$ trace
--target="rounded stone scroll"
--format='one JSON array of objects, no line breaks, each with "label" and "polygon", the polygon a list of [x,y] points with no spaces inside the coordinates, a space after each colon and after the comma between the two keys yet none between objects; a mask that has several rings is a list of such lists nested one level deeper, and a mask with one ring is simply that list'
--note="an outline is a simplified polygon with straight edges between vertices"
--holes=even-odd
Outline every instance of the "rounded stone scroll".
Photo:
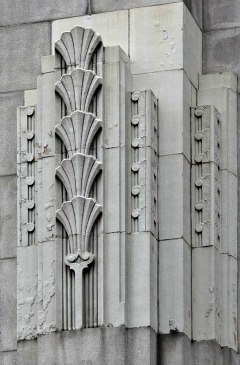
[{"label": "rounded stone scroll", "polygon": [[203,224],[200,223],[199,225],[198,223],[195,229],[196,232],[198,233],[202,233],[203,229]]},{"label": "rounded stone scroll", "polygon": [[34,177],[30,177],[32,176],[28,177],[27,176],[26,181],[27,185],[31,186],[32,185],[33,185],[35,181]]},{"label": "rounded stone scroll", "polygon": [[135,220],[136,219],[138,218],[140,214],[140,210],[138,209],[134,209],[132,212],[132,216]]},{"label": "rounded stone scroll", "polygon": [[134,125],[138,125],[139,124],[140,116],[136,115],[132,117],[131,123]]},{"label": "rounded stone scroll", "polygon": [[132,166],[132,171],[134,172],[138,172],[140,168],[140,167],[139,163],[133,163]]},{"label": "rounded stone scroll", "polygon": [[28,107],[26,111],[26,113],[28,116],[32,116],[34,112],[34,108],[32,107]]},{"label": "rounded stone scroll", "polygon": [[138,101],[140,97],[140,93],[141,95],[140,91],[137,91],[133,93],[132,96],[132,100],[134,101]]},{"label": "rounded stone scroll", "polygon": [[35,227],[36,226],[32,223],[27,223],[27,228],[28,232],[30,232],[34,231]]},{"label": "rounded stone scroll", "polygon": [[202,116],[203,112],[203,110],[201,109],[196,109],[195,112],[195,116],[200,117]]},{"label": "rounded stone scroll", "polygon": [[28,200],[27,203],[27,208],[31,210],[32,209],[34,208],[35,204],[33,200]]}]

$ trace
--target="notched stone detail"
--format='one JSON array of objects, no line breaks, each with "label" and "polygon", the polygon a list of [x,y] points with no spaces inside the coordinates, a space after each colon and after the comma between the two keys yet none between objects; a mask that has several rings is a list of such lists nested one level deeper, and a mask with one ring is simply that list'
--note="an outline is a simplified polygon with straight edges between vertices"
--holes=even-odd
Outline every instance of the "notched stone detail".
[{"label": "notched stone detail", "polygon": [[158,188],[157,184],[158,166],[158,126],[157,103],[157,99],[150,90],[132,92],[131,113],[131,162],[131,195],[130,199],[131,203],[131,227],[130,232],[140,232],[151,231],[158,238],[158,223],[157,200],[157,192]]},{"label": "notched stone detail", "polygon": [[221,124],[219,112],[212,106],[204,106],[202,107],[192,108],[192,194],[193,228],[193,247],[210,246],[214,246],[220,248],[221,234],[221,148],[220,144],[221,138]]},{"label": "notched stone detail", "polygon": [[19,107],[18,110],[18,136],[17,159],[18,164],[17,168],[18,176],[18,246],[27,246],[35,244],[36,220],[36,202],[35,198],[36,192],[36,174],[35,170],[36,166],[35,130],[36,129],[35,122],[35,106]]}]

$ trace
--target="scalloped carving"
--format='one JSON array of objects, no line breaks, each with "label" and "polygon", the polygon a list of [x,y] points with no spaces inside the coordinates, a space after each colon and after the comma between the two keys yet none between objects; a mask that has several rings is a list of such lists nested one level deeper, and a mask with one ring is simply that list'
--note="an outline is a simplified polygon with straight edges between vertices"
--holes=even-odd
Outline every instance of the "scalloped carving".
[{"label": "scalloped carving", "polygon": [[86,70],[91,68],[90,67],[93,56],[102,44],[101,36],[92,30],[87,28],[85,29],[78,26],[73,28],[70,32],[64,32],[59,40],[55,43],[55,47],[64,59],[67,67],[73,66],[82,68]]},{"label": "scalloped carving", "polygon": [[70,253],[77,253],[80,249],[81,253],[88,252],[88,242],[90,234],[94,224],[102,212],[102,205],[97,204],[95,200],[91,198],[86,198],[81,196],[77,196],[70,201],[63,202],[61,209],[57,210],[56,215],[57,219],[61,222],[65,229],[67,233],[69,238],[70,248]]},{"label": "scalloped carving", "polygon": [[97,89],[102,83],[102,79],[98,76],[92,71],[88,70],[86,71],[80,68],[75,68],[70,74],[66,74],[62,75],[61,79],[62,80],[56,83],[56,92],[60,95],[64,102],[67,108],[68,116],[72,113],[77,110],[88,112],[89,111],[89,107]]},{"label": "scalloped carving", "polygon": [[102,169],[102,164],[96,160],[93,156],[88,155],[86,156],[82,154],[78,153],[69,159],[64,159],[61,164],[56,170],[56,174],[60,179],[65,187],[67,191],[69,199],[73,199],[75,195],[76,196],[84,196],[88,198],[92,186],[97,176]]},{"label": "scalloped carving", "polygon": [[69,156],[77,152],[87,154],[89,154],[89,152],[92,142],[96,135],[102,127],[102,121],[97,118],[91,113],[85,113],[80,111],[76,111],[71,114],[71,116],[67,116],[62,119],[61,123],[57,125],[55,130],[57,135],[61,138],[68,152]]}]

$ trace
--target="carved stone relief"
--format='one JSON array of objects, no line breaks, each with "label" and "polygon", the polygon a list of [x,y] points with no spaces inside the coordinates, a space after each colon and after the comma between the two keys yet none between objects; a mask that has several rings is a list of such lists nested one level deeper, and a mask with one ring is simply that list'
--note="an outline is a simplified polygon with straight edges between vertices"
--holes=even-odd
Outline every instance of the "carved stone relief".
[{"label": "carved stone relief", "polygon": [[211,246],[220,247],[221,233],[221,172],[220,174],[221,152],[220,142],[221,140],[221,124],[219,112],[213,107],[205,106],[193,109],[192,118],[192,160],[193,164],[192,169],[192,200],[193,222],[193,247]]},{"label": "carved stone relief", "polygon": [[[61,223],[66,233],[66,248],[64,248],[64,261],[66,265],[63,270],[64,277],[63,282],[66,299],[63,306],[64,329],[79,329],[83,327],[91,327],[95,324],[93,318],[96,318],[97,298],[96,290],[97,286],[97,253],[92,246],[97,247],[96,235],[93,236],[94,227],[102,213],[102,205],[98,203],[98,194],[101,187],[98,178],[102,171],[102,161],[99,161],[93,147],[98,146],[102,128],[101,115],[94,114],[99,111],[100,98],[97,94],[101,93],[102,78],[93,71],[93,63],[98,61],[99,50],[102,46],[100,36],[91,30],[76,27],[69,33],[63,33],[61,40],[56,43],[56,48],[66,62],[68,73],[61,76],[61,80],[56,83],[56,91],[60,96],[66,107],[66,112],[61,121],[56,127],[56,134],[61,140],[66,150],[67,159],[64,155],[60,165],[56,170],[56,175],[60,180],[66,192],[61,208],[57,210],[56,217]],[[88,276],[84,274],[88,270]]]},{"label": "carved stone relief", "polygon": [[[158,215],[157,209],[158,171],[158,101],[150,90],[130,92],[131,78],[128,58],[119,47],[103,48],[101,37],[90,29],[75,27],[69,32],[64,32],[55,45],[54,67],[38,77],[38,99],[37,114],[34,107],[20,107],[19,112],[18,162],[19,178],[19,212],[19,246],[25,246],[18,249],[18,340],[29,339],[58,330],[70,330],[101,326],[108,320],[103,315],[109,310],[117,318],[117,323],[124,324],[125,288],[125,279],[127,275],[126,254],[126,236],[137,232],[143,246],[141,253],[149,258],[144,275],[147,290],[152,277],[156,288],[157,263]],[[105,298],[116,295],[104,290],[111,277],[106,277],[108,271],[114,270],[119,264],[117,298]],[[143,322],[148,324],[152,309],[157,318],[157,300],[155,291],[153,295],[154,304],[147,299],[143,310],[148,312]],[[109,181],[115,181],[116,168],[120,186],[116,186],[117,196],[111,196],[112,191],[104,192]],[[112,233],[118,249],[111,254],[112,244]],[[133,241],[127,239],[133,250],[137,249],[135,236]],[[142,315],[139,311],[134,321],[141,324]],[[121,306],[121,315],[116,311],[114,300]],[[140,304],[131,299],[131,311]],[[129,204],[124,201],[130,192]],[[119,224],[116,230],[110,223]],[[117,219],[112,219],[111,214],[116,214]],[[32,263],[28,272],[28,260]],[[115,80],[112,75],[113,71],[117,75]],[[154,270],[149,269],[154,261]],[[117,161],[114,156],[120,157],[121,161]],[[103,101],[103,91],[107,96]]]}]

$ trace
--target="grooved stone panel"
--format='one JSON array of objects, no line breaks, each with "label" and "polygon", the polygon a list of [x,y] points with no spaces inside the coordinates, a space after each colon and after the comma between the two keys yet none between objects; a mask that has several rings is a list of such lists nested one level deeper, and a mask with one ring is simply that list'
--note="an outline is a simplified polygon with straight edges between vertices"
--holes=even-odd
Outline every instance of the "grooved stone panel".
[{"label": "grooved stone panel", "polygon": [[[35,24],[24,25],[13,27],[4,27],[0,28],[1,49],[0,64],[1,83],[0,84],[0,92],[18,90],[32,89],[36,87],[37,80],[36,76],[40,73],[40,63],[41,57],[50,53],[50,23],[39,23]],[[15,8],[11,2],[11,9]]]},{"label": "grooved stone panel", "polygon": [[240,26],[240,0],[203,0],[204,7],[203,5],[204,25],[204,30],[222,29],[238,27]]},{"label": "grooved stone panel", "polygon": [[0,286],[0,319],[1,317],[0,326],[0,351],[5,351],[16,350],[17,346],[17,333],[16,329],[17,323],[17,264],[16,259],[6,259],[4,260],[0,260],[0,279],[1,277]]},{"label": "grooved stone panel", "polygon": [[0,259],[16,257],[17,233],[17,227],[16,223],[17,219],[17,176],[1,176],[0,179],[0,223],[1,221],[0,230]]},{"label": "grooved stone panel", "polygon": [[[4,175],[17,174],[17,107],[23,104],[24,97],[23,92],[15,92],[13,93],[8,93],[0,94],[0,117],[1,143],[0,166],[0,176]],[[0,70],[2,66],[1,55],[0,58]],[[0,82],[0,87],[2,85]]]},{"label": "grooved stone panel", "polygon": [[231,29],[221,30],[209,32],[204,35],[203,42],[203,73],[221,73],[227,71],[232,71],[236,73],[240,73],[240,65],[239,61],[240,57],[240,48],[237,46],[240,42],[240,29],[238,28]]}]

